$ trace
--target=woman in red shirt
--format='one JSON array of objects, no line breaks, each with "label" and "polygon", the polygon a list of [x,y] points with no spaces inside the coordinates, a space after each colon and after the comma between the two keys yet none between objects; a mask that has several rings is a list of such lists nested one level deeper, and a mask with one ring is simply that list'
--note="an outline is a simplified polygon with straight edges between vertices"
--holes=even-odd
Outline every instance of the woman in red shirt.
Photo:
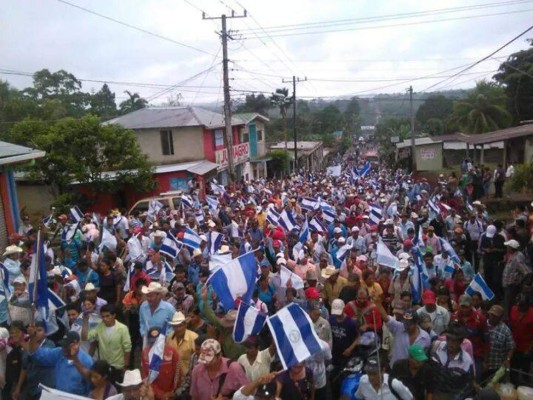
[{"label": "woman in red shirt", "polygon": [[509,322],[513,337],[516,347],[511,362],[512,373],[511,377],[513,383],[517,385],[526,384],[528,381],[527,375],[523,375],[522,372],[528,375],[533,358],[532,356],[533,346],[533,307],[531,307],[525,297],[521,295],[517,304],[511,308]]}]

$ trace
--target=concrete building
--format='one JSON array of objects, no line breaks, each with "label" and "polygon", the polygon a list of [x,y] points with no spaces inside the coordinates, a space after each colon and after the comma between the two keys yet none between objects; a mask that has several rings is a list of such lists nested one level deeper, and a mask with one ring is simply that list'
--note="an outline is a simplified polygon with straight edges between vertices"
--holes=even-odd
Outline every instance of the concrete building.
[{"label": "concrete building", "polygon": [[[324,153],[324,147],[322,142],[314,141],[299,141],[297,144],[298,167],[301,168],[312,171],[317,171],[323,167]],[[274,145],[271,145],[270,150],[283,150],[287,149],[289,153],[292,165],[291,169],[294,169],[294,142],[280,142]]]}]

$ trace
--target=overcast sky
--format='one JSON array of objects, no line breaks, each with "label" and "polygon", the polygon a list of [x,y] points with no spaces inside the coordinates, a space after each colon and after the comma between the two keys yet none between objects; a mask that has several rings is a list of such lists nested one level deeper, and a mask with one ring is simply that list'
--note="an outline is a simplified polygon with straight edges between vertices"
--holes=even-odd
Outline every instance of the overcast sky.
[{"label": "overcast sky", "polygon": [[[181,92],[185,105],[210,101],[222,101],[222,52],[219,38],[214,31],[220,30],[220,20],[202,20],[201,10],[214,17],[247,9],[249,18],[228,20],[235,40],[229,43],[230,73],[234,99],[242,97],[246,90],[271,92],[284,85],[281,80],[295,75],[309,80],[298,85],[298,96],[311,98],[346,95],[367,95],[390,92],[402,92],[412,83],[415,92],[421,92],[487,55],[531,26],[533,19],[533,0],[445,0],[441,1],[401,0],[147,0],[67,0],[72,4],[164,37],[168,40],[133,29],[56,0],[14,0],[0,2],[0,71],[33,72],[45,68],[55,71],[63,68],[81,79],[136,83],[150,85],[108,84],[116,94],[118,103],[124,99],[123,90],[136,91],[156,105]],[[430,90],[474,87],[476,79],[492,76],[503,58],[486,61],[459,77],[442,82]],[[528,47],[525,38],[533,36],[531,31],[494,56],[500,57]],[[0,79],[6,79],[18,88],[30,86],[32,77],[0,74]],[[83,90],[100,89],[101,83],[83,82]],[[428,75],[438,78],[412,80]],[[209,71],[187,80],[211,67]],[[181,88],[170,87],[181,83]]]}]

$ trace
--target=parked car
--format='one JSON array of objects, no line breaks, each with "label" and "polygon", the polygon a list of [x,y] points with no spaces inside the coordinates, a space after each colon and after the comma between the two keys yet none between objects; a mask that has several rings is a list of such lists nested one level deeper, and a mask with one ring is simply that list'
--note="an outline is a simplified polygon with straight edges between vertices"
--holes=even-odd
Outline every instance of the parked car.
[{"label": "parked car", "polygon": [[156,200],[162,203],[165,208],[172,210],[177,210],[181,208],[181,201],[182,191],[176,191],[172,192],[168,192],[162,193],[158,196],[144,198],[138,201],[130,208],[129,213],[130,215],[138,210],[141,213],[148,212],[150,201]]}]

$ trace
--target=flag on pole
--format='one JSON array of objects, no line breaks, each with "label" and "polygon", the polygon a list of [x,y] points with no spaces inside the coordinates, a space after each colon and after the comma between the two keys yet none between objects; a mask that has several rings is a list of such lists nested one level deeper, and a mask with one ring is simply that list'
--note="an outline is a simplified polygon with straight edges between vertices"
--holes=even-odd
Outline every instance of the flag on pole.
[{"label": "flag on pole", "polygon": [[477,273],[472,281],[465,291],[465,293],[471,296],[476,291],[481,293],[483,300],[491,301],[495,295],[488,285],[486,283],[481,274]]},{"label": "flag on pole", "polygon": [[266,218],[269,224],[276,226],[280,225],[279,224],[279,222],[280,214],[272,207],[270,207],[267,212],[267,216]]},{"label": "flag on pole", "polygon": [[443,238],[439,238],[439,240],[441,244],[442,250],[447,252],[452,262],[459,264],[460,264],[460,260],[455,250],[447,240]]},{"label": "flag on pole", "polygon": [[299,242],[303,244],[304,244],[309,240],[310,236],[309,223],[307,219],[306,219],[301,228],[299,236]]},{"label": "flag on pole", "polygon": [[233,331],[233,338],[236,343],[241,343],[247,340],[249,336],[258,335],[261,331],[266,321],[267,315],[266,315],[247,303],[241,301],[239,305],[238,311]]},{"label": "flag on pole", "polygon": [[101,241],[99,247],[99,251],[101,252],[106,248],[111,251],[115,252],[117,245],[117,240],[115,236],[108,231],[106,227],[102,227],[102,236]]},{"label": "flag on pole", "polygon": [[206,199],[209,209],[214,211],[218,209],[219,205],[219,201],[216,197],[212,196],[206,196]]},{"label": "flag on pole", "polygon": [[339,248],[335,256],[337,259],[341,261],[341,262],[345,260],[348,255],[349,255],[352,248],[350,245],[346,244]]},{"label": "flag on pole", "polygon": [[199,248],[202,241],[200,237],[196,232],[189,228],[186,228],[185,232],[184,233],[183,244],[188,247],[193,249],[198,248]]},{"label": "flag on pole", "polygon": [[292,284],[292,287],[297,290],[305,288],[304,287],[304,283],[302,279],[296,274],[283,265],[281,265],[280,272],[280,286],[286,288],[287,286],[287,282],[290,280]]},{"label": "flag on pole", "polygon": [[166,339],[164,335],[160,334],[151,348],[148,355],[149,367],[148,380],[148,384],[151,384],[157,379],[163,359],[165,343]]},{"label": "flag on pole", "polygon": [[317,199],[312,198],[304,197],[301,202],[301,208],[304,209],[308,211],[314,211],[319,209],[320,205]]},{"label": "flag on pole", "polygon": [[370,171],[371,169],[371,163],[368,161],[367,160],[361,169],[360,169],[358,173],[359,175],[360,176],[364,178]]},{"label": "flag on pole", "polygon": [[182,195],[181,201],[183,206],[192,209],[194,205],[194,202],[191,196],[187,195]]},{"label": "flag on pole", "polygon": [[383,216],[381,207],[377,206],[379,205],[372,204],[370,206],[369,223],[375,225],[379,224],[379,223]]},{"label": "flag on pole", "polygon": [[195,211],[195,218],[197,222],[200,226],[205,224],[205,219],[203,210],[200,208]]},{"label": "flag on pole", "polygon": [[325,209],[324,207],[322,210],[322,217],[328,224],[332,223],[335,219],[336,218],[336,214],[334,209],[330,207],[330,208]]},{"label": "flag on pole", "polygon": [[266,320],[278,350],[278,354],[285,370],[302,361],[322,351],[320,341],[309,316],[301,307],[294,303],[291,303]]},{"label": "flag on pole", "polygon": [[61,240],[64,241],[68,242],[72,240],[76,233],[79,227],[79,223],[74,223],[76,224],[67,225],[64,227],[61,236]]},{"label": "flag on pole", "polygon": [[397,269],[399,266],[399,261],[398,257],[394,256],[388,247],[380,240],[377,244],[377,248],[376,253],[377,253],[377,257],[376,261],[378,265],[386,266],[393,269]]},{"label": "flag on pole", "polygon": [[210,231],[207,236],[208,242],[209,253],[212,255],[216,253],[220,248],[222,244],[222,242],[224,235],[216,231]]},{"label": "flag on pole", "polygon": [[183,243],[181,242],[174,236],[169,232],[167,232],[165,237],[160,248],[160,253],[161,253],[173,259],[177,257],[179,252],[183,246]]},{"label": "flag on pole", "polygon": [[315,217],[313,217],[313,219],[309,222],[309,226],[314,228],[317,231],[323,233],[327,231],[326,227]]},{"label": "flag on pole", "polygon": [[209,260],[209,268],[211,272],[212,272],[226,264],[232,261],[232,254],[229,252],[230,253],[220,254],[217,253],[210,255]]},{"label": "flag on pole", "polygon": [[73,206],[75,207],[70,208],[70,213],[71,217],[74,222],[79,223],[84,217],[83,213],[81,211],[78,206]]},{"label": "flag on pole", "polygon": [[132,262],[128,268],[128,270],[125,283],[123,289],[124,293],[136,288],[131,288],[131,278],[133,275],[135,271],[134,270],[134,263]]},{"label": "flag on pole", "polygon": [[412,267],[412,291],[413,299],[414,303],[418,303],[422,300],[423,286],[423,279],[421,270],[421,266],[423,263],[420,252],[416,251],[414,255],[414,259],[415,263]]},{"label": "flag on pole", "polygon": [[240,297],[242,301],[249,302],[252,296],[254,288],[256,287],[257,267],[254,252],[249,252],[233,260],[219,268],[212,274],[208,280],[216,293],[219,300],[227,311],[235,308],[235,301]]},{"label": "flag on pole", "polygon": [[28,286],[29,296],[30,303],[35,306],[35,309],[40,312],[44,320],[47,320],[49,308],[48,301],[47,272],[46,267],[44,245],[40,230],[38,233],[37,240],[34,247],[34,253],[32,256]]},{"label": "flag on pole", "polygon": [[147,213],[147,217],[149,221],[153,221],[155,217],[164,206],[162,203],[155,199],[152,199],[149,204],[149,208]]},{"label": "flag on pole", "polygon": [[211,182],[211,188],[212,192],[218,195],[218,194],[222,194],[226,193],[226,191],[223,185],[220,185],[215,182]]},{"label": "flag on pole", "polygon": [[42,221],[43,225],[47,228],[49,228],[50,225],[55,222],[54,217],[53,219],[53,214],[51,214],[48,216],[43,218]]},{"label": "flag on pole", "polygon": [[280,214],[279,223],[287,232],[290,232],[298,228],[298,225],[295,220],[291,212],[286,211],[288,210],[282,210],[284,211]]}]

